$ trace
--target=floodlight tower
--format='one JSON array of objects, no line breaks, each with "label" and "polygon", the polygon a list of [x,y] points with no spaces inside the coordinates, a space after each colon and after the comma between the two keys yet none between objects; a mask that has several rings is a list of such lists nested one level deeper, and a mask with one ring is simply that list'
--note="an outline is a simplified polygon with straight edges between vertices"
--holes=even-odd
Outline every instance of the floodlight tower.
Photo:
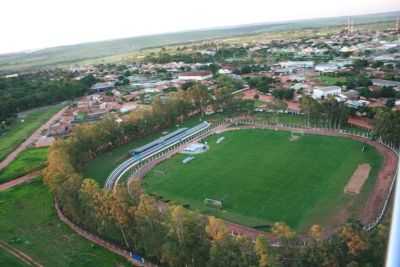
[{"label": "floodlight tower", "polygon": [[352,18],[348,17],[347,22],[346,30],[348,34],[350,33],[351,29],[351,19]]}]

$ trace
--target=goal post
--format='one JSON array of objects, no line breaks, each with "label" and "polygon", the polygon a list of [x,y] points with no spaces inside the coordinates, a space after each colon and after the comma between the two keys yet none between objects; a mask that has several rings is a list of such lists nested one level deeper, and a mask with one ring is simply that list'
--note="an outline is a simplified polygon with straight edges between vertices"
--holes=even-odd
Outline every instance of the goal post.
[{"label": "goal post", "polygon": [[304,136],[304,131],[300,130],[295,130],[297,131],[291,131],[290,137],[290,141],[295,141],[299,139],[300,137]]},{"label": "goal post", "polygon": [[223,205],[223,201],[207,198],[204,199],[204,204],[207,206],[215,208],[222,209]]}]

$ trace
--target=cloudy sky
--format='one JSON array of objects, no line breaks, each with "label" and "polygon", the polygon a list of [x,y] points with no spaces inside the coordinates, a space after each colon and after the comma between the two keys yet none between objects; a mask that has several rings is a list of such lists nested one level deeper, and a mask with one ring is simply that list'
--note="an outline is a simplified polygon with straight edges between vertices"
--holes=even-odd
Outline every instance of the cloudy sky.
[{"label": "cloudy sky", "polygon": [[236,1],[230,0],[111,0],[1,0],[0,7],[0,22],[1,28],[0,53],[4,53],[77,43],[176,31],[263,22],[270,22],[299,19],[338,16],[342,16],[400,10],[400,0],[281,0],[277,1],[257,0]]}]

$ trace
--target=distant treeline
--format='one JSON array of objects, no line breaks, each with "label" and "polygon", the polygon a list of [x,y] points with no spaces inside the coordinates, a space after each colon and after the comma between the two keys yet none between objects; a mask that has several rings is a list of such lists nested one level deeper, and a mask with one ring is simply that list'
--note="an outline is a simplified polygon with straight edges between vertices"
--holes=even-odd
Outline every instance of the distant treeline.
[{"label": "distant treeline", "polygon": [[88,76],[79,81],[73,80],[68,78],[52,79],[38,75],[27,75],[14,78],[0,78],[0,121],[8,121],[14,117],[19,112],[30,109],[56,103],[62,101],[75,98],[84,94],[88,88],[92,85],[95,80],[93,76]]}]

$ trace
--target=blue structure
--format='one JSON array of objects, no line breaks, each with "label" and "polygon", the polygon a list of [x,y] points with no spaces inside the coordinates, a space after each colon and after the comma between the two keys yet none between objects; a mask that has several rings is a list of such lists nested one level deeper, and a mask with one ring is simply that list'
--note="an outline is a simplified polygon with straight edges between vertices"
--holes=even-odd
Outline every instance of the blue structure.
[{"label": "blue structure", "polygon": [[163,143],[164,142],[166,142],[172,138],[173,138],[179,134],[186,131],[189,128],[181,128],[171,133],[157,139],[143,146],[130,151],[130,154],[133,156],[140,154],[154,147]]}]

